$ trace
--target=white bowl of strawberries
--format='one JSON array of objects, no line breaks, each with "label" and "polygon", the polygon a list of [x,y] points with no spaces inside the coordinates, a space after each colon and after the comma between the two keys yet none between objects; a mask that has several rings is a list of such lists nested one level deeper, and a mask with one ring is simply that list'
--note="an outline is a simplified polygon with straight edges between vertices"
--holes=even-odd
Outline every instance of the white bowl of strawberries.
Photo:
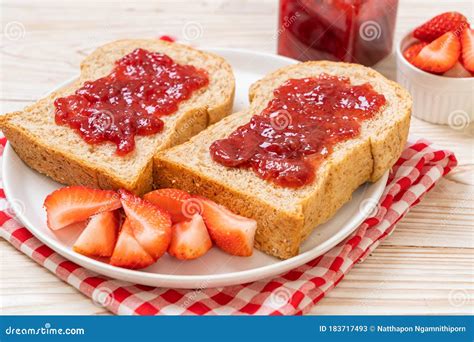
[{"label": "white bowl of strawberries", "polygon": [[413,98],[413,115],[425,121],[440,124],[448,124],[454,128],[464,128],[474,120],[474,95],[474,31],[470,26],[465,16],[457,12],[446,12],[435,17],[418,27],[403,38],[397,48],[397,81],[405,87],[411,94]]}]

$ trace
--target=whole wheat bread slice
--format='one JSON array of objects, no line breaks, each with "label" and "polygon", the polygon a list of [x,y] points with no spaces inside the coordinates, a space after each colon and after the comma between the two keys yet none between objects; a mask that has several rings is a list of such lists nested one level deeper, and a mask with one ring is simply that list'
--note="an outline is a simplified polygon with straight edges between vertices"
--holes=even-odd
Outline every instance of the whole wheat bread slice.
[{"label": "whole wheat bread slice", "polygon": [[[365,182],[377,180],[393,165],[401,153],[407,139],[411,109],[411,99],[407,91],[394,82],[388,80],[376,71],[359,65],[324,61],[301,63],[277,70],[251,86],[250,93],[250,108],[230,116],[211,126],[187,142],[158,154],[155,158],[155,170],[154,179],[156,187],[175,187],[208,197],[224,205],[239,214],[256,219],[258,223],[255,241],[256,247],[266,253],[284,259],[298,254],[300,245],[316,226],[330,219],[342,205],[351,199],[353,191]],[[296,189],[281,187],[257,177],[253,171],[245,168],[228,168],[213,161],[209,152],[209,147],[215,140],[225,138],[238,127],[248,122],[252,115],[260,113],[266,106],[273,95],[273,90],[290,78],[300,78],[316,76],[322,73],[349,77],[352,84],[370,83],[377,92],[385,96],[386,104],[371,121],[364,122],[360,137],[343,142],[335,146],[334,151],[318,170],[316,179],[309,185]]]},{"label": "whole wheat bread slice", "polygon": [[[153,155],[158,151],[182,143],[211,124],[228,115],[232,109],[235,85],[233,73],[229,64],[221,57],[186,46],[159,40],[121,40],[110,43],[98,48],[81,63],[81,74],[76,82],[53,93],[21,111],[8,114],[0,118],[0,127],[19,156],[29,166],[61,183],[71,185],[84,185],[99,188],[110,189],[123,188],[141,194],[152,189],[152,171]],[[180,64],[187,64],[207,70],[209,77],[209,85],[195,92],[190,99],[180,103],[178,112],[162,117],[164,124],[164,130],[154,135],[135,137],[136,145],[134,151],[124,156],[115,155],[116,145],[108,142],[97,145],[91,145],[85,142],[76,131],[68,127],[56,124],[54,118],[54,100],[59,97],[70,95],[86,81],[96,80],[109,74],[113,70],[114,62],[137,48],[142,48],[150,51],[164,53]]]}]

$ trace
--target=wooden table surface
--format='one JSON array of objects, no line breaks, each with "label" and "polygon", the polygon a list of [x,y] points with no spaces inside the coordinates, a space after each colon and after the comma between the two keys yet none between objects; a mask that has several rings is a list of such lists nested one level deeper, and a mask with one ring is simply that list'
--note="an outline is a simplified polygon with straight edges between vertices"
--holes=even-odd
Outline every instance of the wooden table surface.
[{"label": "wooden table surface", "polygon": [[[67,1],[49,0],[37,1],[1,0],[2,40],[0,49],[1,89],[0,99],[1,113],[19,109],[33,102],[56,85],[77,73],[80,61],[90,51],[101,43],[126,37],[156,37],[164,33],[182,37],[184,28],[188,22],[198,23],[202,28],[201,35],[191,43],[203,46],[236,47],[275,53],[276,21],[278,2],[269,0],[133,1],[121,4],[117,1]],[[474,198],[474,179],[473,124],[461,131],[445,126],[433,125],[413,118],[410,135],[432,140],[440,146],[455,151],[460,166],[438,184],[435,189],[399,223],[395,231],[364,263],[356,265],[349,275],[311,311],[316,314],[473,314],[474,242]],[[109,314],[104,308],[94,305],[90,300],[18,251],[3,240],[0,240],[0,289],[2,314]],[[411,28],[436,14],[450,10],[461,11],[472,20],[474,16],[473,1],[400,0],[395,41]],[[390,78],[395,79],[395,65],[393,54],[378,65],[378,69]]]}]

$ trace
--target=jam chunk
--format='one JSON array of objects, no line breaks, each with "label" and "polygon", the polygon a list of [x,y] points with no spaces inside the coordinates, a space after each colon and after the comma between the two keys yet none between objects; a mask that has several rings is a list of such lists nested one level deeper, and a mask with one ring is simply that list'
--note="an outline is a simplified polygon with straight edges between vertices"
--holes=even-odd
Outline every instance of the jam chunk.
[{"label": "jam chunk", "polygon": [[325,74],[315,77],[289,80],[275,90],[273,98],[261,113],[252,117],[250,122],[238,128],[226,138],[213,142],[210,148],[211,158],[224,166],[250,168],[260,177],[281,186],[296,188],[311,183],[315,178],[317,168],[321,162],[331,154],[335,145],[340,142],[359,136],[362,122],[372,118],[386,102],[385,97],[375,92],[370,84],[351,85],[348,78],[332,76]]},{"label": "jam chunk", "polygon": [[117,146],[116,153],[123,156],[134,150],[136,135],[149,135],[161,132],[165,126],[160,117],[172,114],[178,110],[180,102],[189,99],[195,91],[208,85],[209,81],[207,72],[190,65],[179,65],[166,55],[141,49],[137,49],[116,61],[114,68],[110,74],[94,81],[87,82],[72,95],[55,100],[55,120],[57,125],[66,125],[76,130],[88,144],[97,144],[106,141],[113,142]]}]

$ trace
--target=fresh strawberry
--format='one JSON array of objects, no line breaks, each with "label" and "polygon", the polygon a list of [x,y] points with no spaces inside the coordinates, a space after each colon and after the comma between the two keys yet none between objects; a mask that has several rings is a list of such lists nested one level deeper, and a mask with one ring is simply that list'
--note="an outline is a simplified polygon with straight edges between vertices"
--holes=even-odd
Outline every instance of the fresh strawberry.
[{"label": "fresh strawberry", "polygon": [[434,17],[414,30],[413,35],[414,37],[427,42],[431,42],[444,34],[451,31],[457,36],[459,37],[463,29],[468,25],[466,17],[461,14],[457,12],[446,12]]},{"label": "fresh strawberry", "polygon": [[87,256],[110,257],[113,252],[117,238],[119,226],[119,217],[117,211],[108,211],[93,215],[87,225],[73,246],[74,251]]},{"label": "fresh strawberry", "polygon": [[55,230],[59,229],[74,223],[86,220],[91,216],[106,211],[111,211],[121,207],[121,203],[119,195],[113,191],[93,189],[81,186],[69,186],[56,190],[46,197],[44,204],[47,214],[47,224],[50,229]]},{"label": "fresh strawberry", "polygon": [[403,55],[408,62],[412,64],[414,59],[419,53],[428,43],[424,42],[417,42],[407,48],[403,53]]},{"label": "fresh strawberry", "polygon": [[442,73],[447,71],[454,66],[460,57],[461,49],[461,43],[454,33],[448,32],[421,49],[417,56],[413,60],[414,65],[423,70],[434,73]]},{"label": "fresh strawberry", "polygon": [[204,209],[203,214],[204,221],[211,237],[218,247],[230,254],[240,256],[250,256],[253,252],[253,245],[257,224],[255,220],[243,217],[233,213],[224,207],[208,199],[199,197]]},{"label": "fresh strawberry", "polygon": [[448,77],[459,78],[470,77],[472,76],[470,72],[464,68],[464,66],[458,61],[453,67],[446,72],[442,74],[443,76]]},{"label": "fresh strawberry", "polygon": [[129,218],[126,218],[123,223],[121,230],[110,261],[110,265],[132,269],[137,269],[146,267],[154,263],[155,259],[149,254],[146,251],[138,242],[134,236]]},{"label": "fresh strawberry", "polygon": [[144,199],[154,204],[162,209],[166,211],[170,214],[173,224],[183,221],[188,220],[193,216],[186,215],[184,211],[186,202],[191,198],[190,194],[182,190],[169,188],[163,189],[155,190],[144,195]]},{"label": "fresh strawberry", "polygon": [[172,236],[171,243],[168,250],[168,253],[177,258],[182,260],[195,259],[205,254],[212,246],[212,242],[204,222],[201,215],[195,214],[190,221],[183,221],[172,226]]},{"label": "fresh strawberry", "polygon": [[119,190],[123,207],[126,215],[129,221],[134,235],[136,239],[145,250],[156,260],[162,256],[168,248],[171,238],[171,220],[169,214],[155,205],[134,195],[126,190]]},{"label": "fresh strawberry", "polygon": [[465,28],[461,34],[462,56],[462,61],[465,68],[466,69],[474,74],[474,30],[469,28]]}]

